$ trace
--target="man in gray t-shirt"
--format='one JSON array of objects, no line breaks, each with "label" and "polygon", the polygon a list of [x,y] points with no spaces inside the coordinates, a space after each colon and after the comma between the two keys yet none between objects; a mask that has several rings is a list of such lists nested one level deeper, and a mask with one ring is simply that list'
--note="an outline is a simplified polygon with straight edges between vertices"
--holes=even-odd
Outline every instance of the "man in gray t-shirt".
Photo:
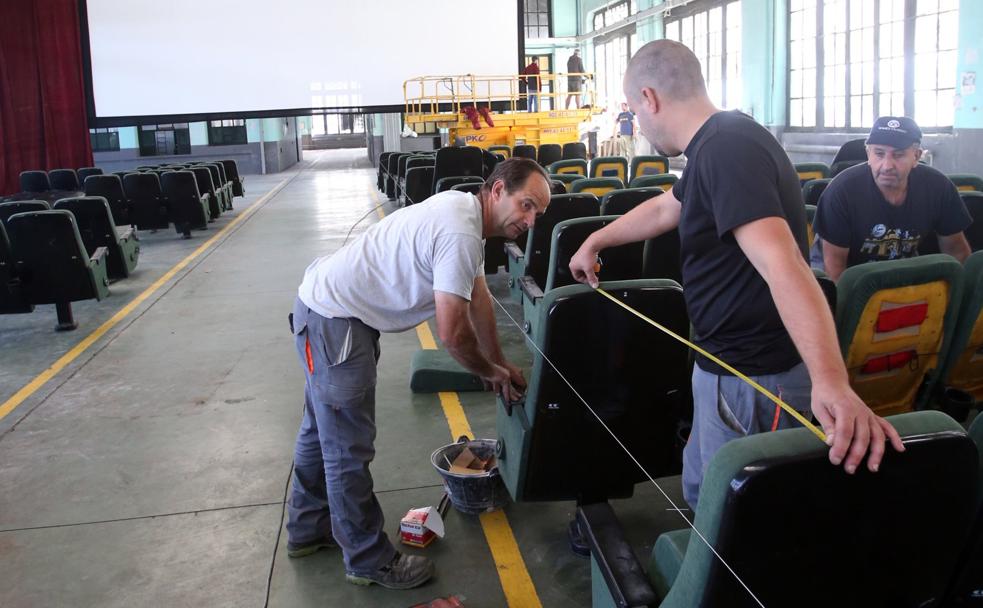
[{"label": "man in gray t-shirt", "polygon": [[374,456],[376,364],[379,358],[379,332],[401,332],[435,316],[440,339],[454,358],[507,400],[518,400],[526,384],[520,369],[505,359],[498,340],[492,299],[483,275],[484,238],[493,237],[515,238],[527,230],[548,205],[550,194],[548,175],[534,160],[514,158],[498,164],[477,195],[449,190],[390,215],[332,256],[317,259],[306,269],[291,318],[296,347],[306,376],[304,417],[296,441],[292,489],[288,502],[288,556],[301,557],[326,547],[341,546],[348,582],[361,585],[379,584],[396,590],[419,586],[434,574],[433,562],[423,556],[406,556],[397,551],[383,531],[383,514],[374,494],[369,465]]}]

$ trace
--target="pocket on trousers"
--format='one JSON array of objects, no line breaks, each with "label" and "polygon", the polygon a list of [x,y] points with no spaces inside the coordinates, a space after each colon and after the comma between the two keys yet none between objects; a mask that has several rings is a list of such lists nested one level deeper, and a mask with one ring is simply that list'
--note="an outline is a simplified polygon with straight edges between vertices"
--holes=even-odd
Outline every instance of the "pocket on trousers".
[{"label": "pocket on trousers", "polygon": [[722,423],[732,431],[745,437],[748,433],[746,427],[742,424],[728,402],[727,398],[722,391],[718,389],[717,400],[717,413]]},{"label": "pocket on trousers", "polygon": [[348,387],[338,386],[328,383],[324,383],[319,388],[317,397],[322,403],[337,408],[353,408],[359,406],[364,400],[369,387],[368,386],[354,387]]}]

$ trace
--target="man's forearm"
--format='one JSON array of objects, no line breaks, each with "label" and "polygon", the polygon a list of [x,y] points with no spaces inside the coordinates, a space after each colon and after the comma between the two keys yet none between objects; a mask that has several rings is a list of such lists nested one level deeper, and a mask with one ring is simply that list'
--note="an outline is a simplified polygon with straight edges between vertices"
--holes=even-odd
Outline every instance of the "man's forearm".
[{"label": "man's forearm", "polygon": [[480,285],[476,284],[469,309],[470,318],[474,327],[478,343],[485,356],[494,363],[502,364],[505,360],[498,337],[496,321],[491,296],[486,285]]},{"label": "man's forearm", "polygon": [[[599,250],[656,237],[677,227],[679,220],[678,202],[672,197],[671,193],[667,193],[644,202],[604,228],[592,234],[587,241],[595,249]],[[661,200],[668,196],[671,200]]]}]

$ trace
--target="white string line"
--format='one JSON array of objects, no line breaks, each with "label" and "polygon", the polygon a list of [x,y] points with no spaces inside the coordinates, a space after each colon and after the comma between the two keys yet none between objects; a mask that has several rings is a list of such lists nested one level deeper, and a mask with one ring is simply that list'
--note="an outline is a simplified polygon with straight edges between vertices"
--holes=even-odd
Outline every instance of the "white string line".
[{"label": "white string line", "polygon": [[663,489],[588,403],[531,338],[526,333],[504,306],[492,293],[493,299],[524,337],[543,358],[610,435],[658,490],[672,507],[670,510],[677,512],[748,593],[751,597],[761,608],[765,608],[765,606],[695,526],[694,524],[673,501]]}]

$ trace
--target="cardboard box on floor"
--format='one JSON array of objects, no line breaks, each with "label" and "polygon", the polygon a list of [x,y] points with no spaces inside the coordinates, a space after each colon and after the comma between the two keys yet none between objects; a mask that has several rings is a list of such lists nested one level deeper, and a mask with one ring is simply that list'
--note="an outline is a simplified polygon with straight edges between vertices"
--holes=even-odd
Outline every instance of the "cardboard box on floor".
[{"label": "cardboard box on floor", "polygon": [[426,547],[437,537],[443,537],[445,532],[443,521],[437,509],[431,506],[421,508],[411,509],[400,522],[400,538],[402,543],[417,547]]}]

